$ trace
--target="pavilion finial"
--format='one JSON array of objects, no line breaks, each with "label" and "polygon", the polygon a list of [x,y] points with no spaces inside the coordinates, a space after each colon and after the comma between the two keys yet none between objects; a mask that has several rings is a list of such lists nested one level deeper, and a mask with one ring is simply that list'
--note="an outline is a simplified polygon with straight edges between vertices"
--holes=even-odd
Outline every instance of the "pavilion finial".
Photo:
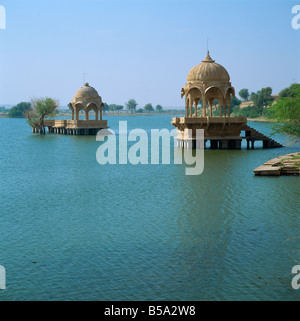
[{"label": "pavilion finial", "polygon": [[212,60],[211,56],[210,58],[209,50],[207,50],[207,54],[206,58],[201,62],[214,62],[214,60]]}]

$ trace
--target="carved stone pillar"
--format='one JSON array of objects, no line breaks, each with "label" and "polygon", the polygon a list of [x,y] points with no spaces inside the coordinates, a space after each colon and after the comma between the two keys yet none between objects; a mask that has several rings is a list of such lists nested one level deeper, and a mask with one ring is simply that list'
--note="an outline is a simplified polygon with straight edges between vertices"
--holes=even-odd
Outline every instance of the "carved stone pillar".
[{"label": "carved stone pillar", "polygon": [[186,97],[185,102],[185,113],[186,111],[185,116],[188,117],[188,109],[189,101],[188,97]]},{"label": "carved stone pillar", "polygon": [[199,98],[195,98],[194,102],[195,114],[196,119],[198,117],[197,114],[197,109]]}]

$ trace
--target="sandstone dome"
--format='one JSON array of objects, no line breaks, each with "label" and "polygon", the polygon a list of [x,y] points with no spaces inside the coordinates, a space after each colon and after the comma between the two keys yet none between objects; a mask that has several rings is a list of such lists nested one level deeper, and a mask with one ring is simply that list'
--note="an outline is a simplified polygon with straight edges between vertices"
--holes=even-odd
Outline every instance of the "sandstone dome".
[{"label": "sandstone dome", "polygon": [[76,92],[70,104],[69,105],[73,106],[73,108],[78,104],[82,105],[86,109],[90,104],[94,104],[99,110],[102,105],[103,105],[101,95],[100,97],[97,91],[97,90],[92,87],[87,83],[85,83],[83,87],[79,88]]},{"label": "sandstone dome", "polygon": [[212,60],[208,51],[206,58],[199,64],[192,68],[189,72],[187,76],[187,81],[190,82],[202,82],[219,81],[228,82],[230,81],[230,77],[226,69],[221,65]]},{"label": "sandstone dome", "polygon": [[100,98],[99,94],[98,94],[97,90],[90,86],[89,85],[88,83],[85,83],[83,87],[79,88],[76,92],[74,96],[74,98],[81,99],[87,99]]}]

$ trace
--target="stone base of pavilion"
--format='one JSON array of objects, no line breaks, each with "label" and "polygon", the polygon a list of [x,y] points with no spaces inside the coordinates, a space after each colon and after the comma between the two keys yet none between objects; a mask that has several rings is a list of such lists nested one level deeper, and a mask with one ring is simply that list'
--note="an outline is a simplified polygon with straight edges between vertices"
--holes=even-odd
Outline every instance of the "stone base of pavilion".
[{"label": "stone base of pavilion", "polygon": [[[227,117],[229,116],[214,117],[210,116],[206,117],[188,117],[185,116],[181,117],[172,117],[172,121],[171,124],[177,128],[178,134],[176,138],[178,147],[185,148],[201,148],[200,142],[196,141],[196,129],[204,129],[204,148],[219,149],[241,149],[242,139],[247,140],[247,148],[249,148],[251,142],[251,148],[254,148],[254,142],[259,140],[263,142],[263,148],[268,148],[283,147],[282,145],[252,128],[247,125],[247,117]],[[241,136],[241,131],[245,131],[245,136]],[[191,131],[186,131],[187,129]]]},{"label": "stone base of pavilion", "polygon": [[[48,133],[51,133],[67,135],[96,135],[99,130],[108,128],[107,124],[107,120],[44,120],[44,124],[48,129]],[[33,128],[34,133],[35,132]]]}]

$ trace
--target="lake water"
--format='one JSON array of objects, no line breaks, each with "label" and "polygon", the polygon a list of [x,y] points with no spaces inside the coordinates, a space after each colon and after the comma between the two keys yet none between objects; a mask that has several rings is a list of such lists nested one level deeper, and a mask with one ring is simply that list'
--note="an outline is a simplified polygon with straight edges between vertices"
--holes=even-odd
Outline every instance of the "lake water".
[{"label": "lake water", "polygon": [[[283,154],[300,151],[299,145],[278,149],[230,150],[205,150],[205,161],[204,172],[197,176],[185,176],[185,165],[99,165],[96,160],[96,152],[101,143],[91,136],[38,135],[32,133],[24,119],[0,119],[0,196],[0,264],[6,269],[6,290],[0,290],[0,300],[295,300],[300,297],[300,292],[291,288],[291,269],[300,258],[299,247],[299,177],[255,177],[252,170],[268,160]],[[128,129],[141,128],[149,132],[151,128],[163,128],[172,129],[170,115],[157,116],[121,117],[107,117],[110,128],[117,131],[119,120],[128,120]],[[251,122],[251,126],[268,135],[270,130],[267,124]],[[276,140],[286,144],[286,136],[277,136]]]}]

